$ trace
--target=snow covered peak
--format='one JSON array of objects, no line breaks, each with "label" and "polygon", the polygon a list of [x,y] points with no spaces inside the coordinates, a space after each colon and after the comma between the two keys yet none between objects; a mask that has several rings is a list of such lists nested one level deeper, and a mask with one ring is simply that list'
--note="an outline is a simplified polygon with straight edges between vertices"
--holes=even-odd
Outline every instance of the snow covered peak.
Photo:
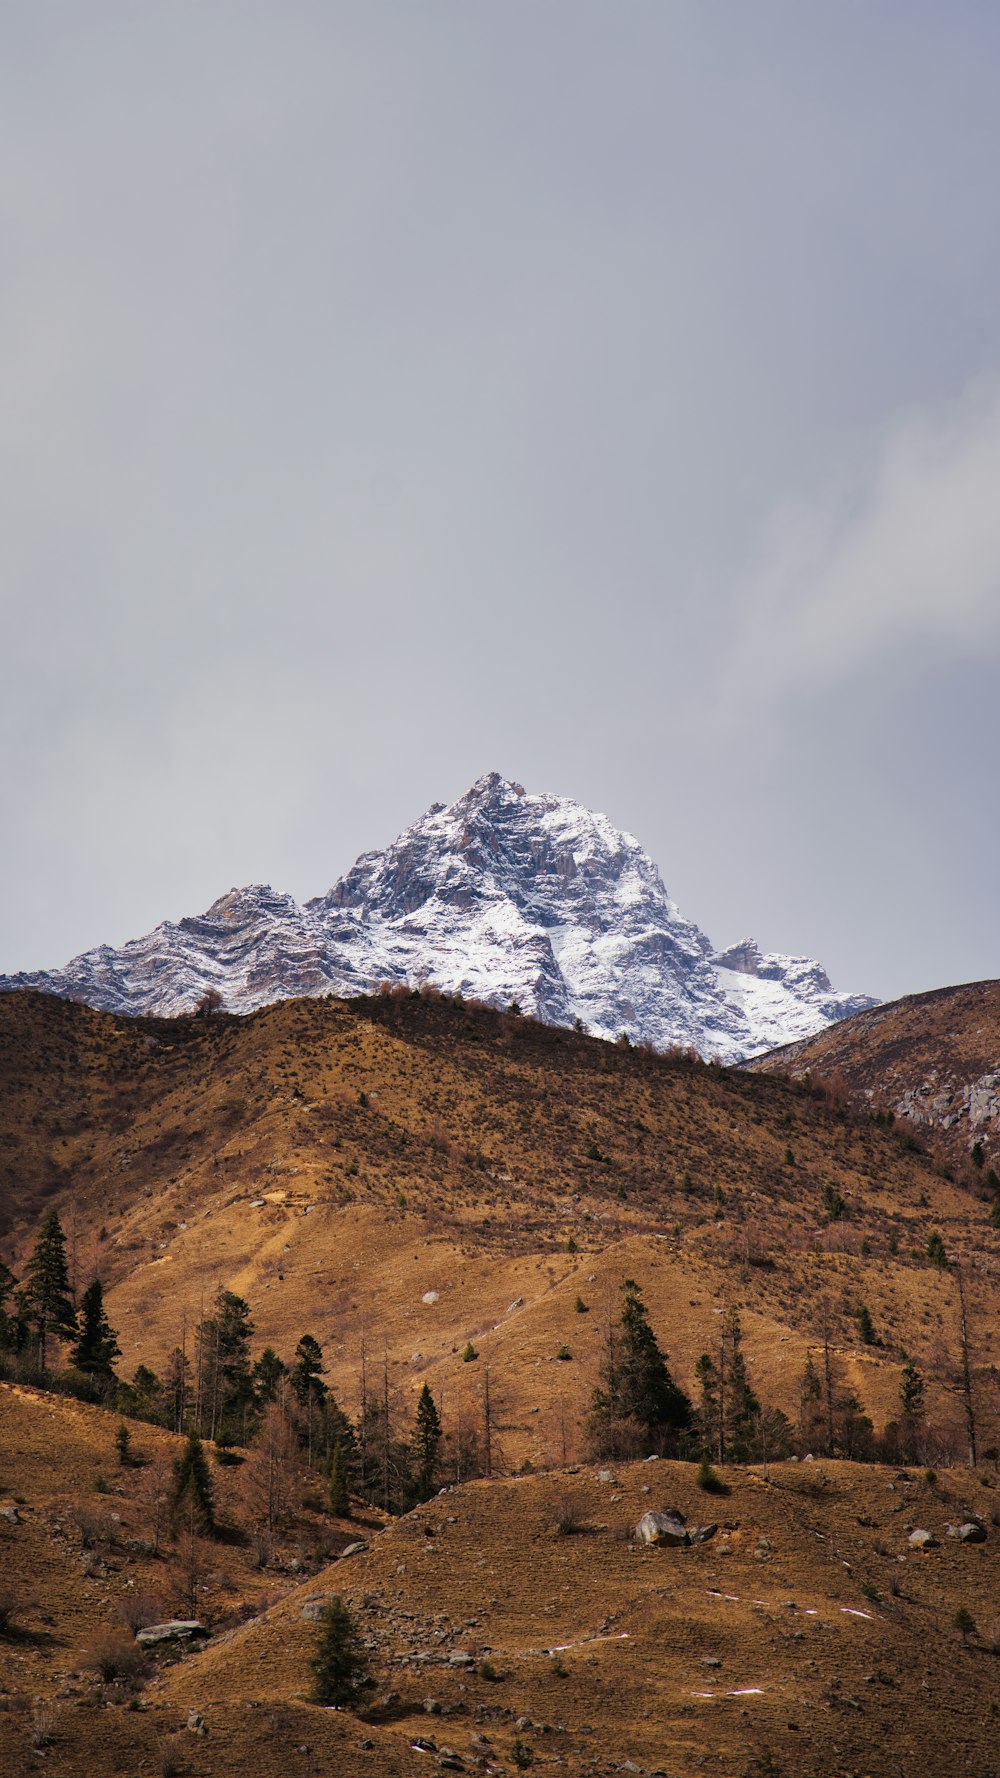
[{"label": "snow covered peak", "polygon": [[219,989],[230,1009],[243,1012],[276,999],[303,994],[364,992],[382,980],[434,981],[443,989],[503,1005],[512,1002],[554,1024],[580,1020],[599,1036],[629,1035],[661,1047],[679,1043],[732,1062],[800,1037],[874,1002],[835,994],[823,969],[810,959],[763,955],[751,938],[720,954],[671,901],[655,864],[636,839],[570,799],[531,792],[491,771],[450,805],[435,804],[383,851],[364,853],[327,894],[301,906],[266,884],[228,891],[201,916],[167,924],[116,951],[103,946],[58,971],[0,979],[0,989],[31,985],[116,1011],[174,1013],[189,1009],[209,986]]}]

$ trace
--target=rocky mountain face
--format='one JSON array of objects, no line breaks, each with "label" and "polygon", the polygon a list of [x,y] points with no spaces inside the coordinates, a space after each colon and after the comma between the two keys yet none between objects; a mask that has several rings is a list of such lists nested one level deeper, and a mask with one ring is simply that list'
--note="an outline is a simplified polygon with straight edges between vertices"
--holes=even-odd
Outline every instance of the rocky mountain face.
[{"label": "rocky mountain face", "polygon": [[569,799],[533,794],[493,772],[448,807],[437,804],[384,851],[364,854],[328,893],[303,905],[265,885],[234,889],[197,917],[167,923],[118,949],[101,945],[60,969],[0,978],[0,990],[32,987],[114,1012],[171,1015],[191,1010],[208,989],[217,989],[229,1011],[246,1012],[282,998],[368,993],[381,982],[435,985],[501,1007],[515,1000],[523,1011],[555,1024],[581,1023],[598,1036],[693,1048],[729,1063],[798,1040],[876,1002],[866,996],[838,994],[814,960],[761,953],[752,939],[721,952],[671,902],[655,864],[635,839]]},{"label": "rocky mountain face", "polygon": [[760,1071],[839,1078],[841,1090],[858,1105],[890,1112],[955,1163],[966,1164],[975,1149],[986,1164],[1000,1168],[1000,981],[986,980],[936,990],[872,1009],[758,1060],[753,1066]]}]

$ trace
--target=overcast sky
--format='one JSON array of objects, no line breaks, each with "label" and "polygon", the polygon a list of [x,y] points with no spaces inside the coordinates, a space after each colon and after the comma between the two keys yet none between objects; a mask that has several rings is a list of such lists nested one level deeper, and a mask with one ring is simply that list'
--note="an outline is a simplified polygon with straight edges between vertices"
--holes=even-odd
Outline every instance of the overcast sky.
[{"label": "overcast sky", "polygon": [[0,549],[2,553],[0,970],[48,966],[204,907],[232,885],[265,880],[302,898],[324,891],[354,859],[490,769],[602,810],[652,852],[676,901],[720,946],[753,932],[765,947],[820,956],[839,985],[889,996],[1000,971],[998,777],[1000,614],[1000,7],[967,0],[290,0],[0,0]]}]

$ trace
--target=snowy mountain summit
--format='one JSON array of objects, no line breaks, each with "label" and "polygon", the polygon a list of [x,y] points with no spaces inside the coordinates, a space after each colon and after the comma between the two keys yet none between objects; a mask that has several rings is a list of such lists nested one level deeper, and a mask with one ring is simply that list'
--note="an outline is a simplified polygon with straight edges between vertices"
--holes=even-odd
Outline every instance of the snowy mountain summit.
[{"label": "snowy mountain summit", "polygon": [[808,959],[762,954],[751,939],[720,952],[671,902],[656,866],[634,838],[569,799],[536,795],[491,772],[451,806],[435,805],[384,851],[364,854],[328,894],[303,905],[265,885],[232,890],[200,917],[165,923],[142,939],[87,952],[60,970],[0,978],[0,989],[36,988],[119,1013],[173,1014],[190,1010],[208,989],[218,989],[228,1010],[245,1012],[279,999],[303,995],[364,993],[383,981],[423,983],[506,1007],[510,1002],[552,1024],[571,1024],[577,1019],[598,1036],[693,1047],[730,1063],[801,1038],[876,1002],[869,997],[836,994],[820,965]]}]

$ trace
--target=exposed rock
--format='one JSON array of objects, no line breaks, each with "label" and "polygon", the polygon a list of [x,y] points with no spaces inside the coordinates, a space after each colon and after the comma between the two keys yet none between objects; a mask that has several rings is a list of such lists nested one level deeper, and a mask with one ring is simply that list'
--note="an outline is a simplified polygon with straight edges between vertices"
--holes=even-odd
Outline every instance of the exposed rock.
[{"label": "exposed rock", "polygon": [[666,1545],[672,1547],[687,1547],[690,1540],[687,1528],[683,1520],[679,1515],[650,1510],[643,1515],[636,1527],[635,1534],[638,1541],[651,1545]]},{"label": "exposed rock", "polygon": [[171,1620],[162,1623],[141,1628],[136,1632],[136,1641],[145,1646],[153,1647],[173,1641],[180,1641],[209,1636],[209,1630],[198,1620]]},{"label": "exposed rock", "polygon": [[937,1541],[931,1532],[923,1528],[916,1528],[910,1533],[908,1541],[911,1547],[918,1549],[929,1549],[938,1546]]},{"label": "exposed rock", "polygon": [[945,1530],[948,1537],[965,1543],[980,1544],[987,1542],[987,1532],[983,1524],[976,1520],[969,1520],[956,1525],[948,1525]]},{"label": "exposed rock", "polygon": [[197,1710],[191,1710],[188,1715],[186,1725],[190,1732],[199,1736],[207,1736],[208,1730],[204,1717]]},{"label": "exposed rock", "polygon": [[364,1540],[357,1540],[350,1543],[340,1551],[339,1559],[343,1560],[363,1552],[367,1550],[369,1544]]}]

